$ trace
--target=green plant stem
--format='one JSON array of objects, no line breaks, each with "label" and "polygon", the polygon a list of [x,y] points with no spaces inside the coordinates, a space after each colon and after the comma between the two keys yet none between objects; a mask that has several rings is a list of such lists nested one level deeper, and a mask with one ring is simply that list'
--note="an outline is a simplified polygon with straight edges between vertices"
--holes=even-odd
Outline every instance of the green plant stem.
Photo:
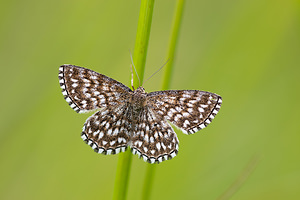
[{"label": "green plant stem", "polygon": [[128,148],[125,152],[119,155],[118,165],[117,167],[115,184],[114,189],[114,194],[113,199],[116,200],[122,200],[126,199],[126,195],[128,186],[128,183],[130,171],[132,156],[132,154],[130,150]]},{"label": "green plant stem", "polygon": [[173,63],[175,56],[175,52],[177,44],[182,17],[185,1],[186,0],[178,0],[176,6],[174,15],[173,19],[172,30],[170,38],[168,52],[167,57],[168,55],[169,60],[164,70],[164,75],[162,85],[162,90],[166,90],[169,89],[170,86],[173,69]]},{"label": "green plant stem", "polygon": [[156,165],[154,164],[147,164],[146,173],[143,187],[142,196],[142,200],[146,200],[150,199],[153,183],[155,173]]},{"label": "green plant stem", "polygon": [[[133,60],[135,66],[141,82],[142,83],[143,81],[145,65],[147,53],[149,39],[152,19],[153,8],[154,4],[154,0],[141,0],[141,4],[138,24],[137,31]],[[131,163],[132,155],[128,147],[126,152],[119,155],[119,158],[117,168],[115,184],[113,198],[115,200],[122,200],[126,199]],[[140,84],[137,77],[134,72],[133,85],[136,89]]]},{"label": "green plant stem", "polygon": [[137,88],[143,82],[145,65],[149,39],[152,20],[153,9],[154,5],[154,0],[141,0],[141,5],[137,31],[136,40],[135,44],[133,61],[136,67],[137,72],[139,76],[141,83],[139,83],[135,73],[134,74],[134,87]]},{"label": "green plant stem", "polygon": [[[162,88],[162,90],[166,90],[169,89],[169,85],[170,85],[173,66],[174,56],[175,58],[175,52],[177,44],[179,32],[182,16],[185,0],[178,0],[176,5],[171,32],[169,46],[167,55],[169,59],[168,63],[167,63],[163,79]],[[145,179],[142,194],[142,200],[146,200],[150,199],[151,192],[153,183],[156,165],[152,164],[148,164],[146,171]]]}]

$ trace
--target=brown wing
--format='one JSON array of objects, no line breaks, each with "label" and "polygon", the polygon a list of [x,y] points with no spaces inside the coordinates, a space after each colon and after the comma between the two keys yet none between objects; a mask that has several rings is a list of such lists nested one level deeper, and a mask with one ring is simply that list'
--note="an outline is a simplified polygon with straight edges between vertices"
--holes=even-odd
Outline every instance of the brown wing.
[{"label": "brown wing", "polygon": [[106,76],[85,68],[80,67],[72,65],[62,65],[59,69],[59,78],[60,86],[65,99],[69,104],[75,111],[80,113],[89,111],[104,107],[114,106],[121,103],[125,103],[128,101],[130,93],[132,93],[131,89],[119,82]]},{"label": "brown wing", "polygon": [[213,120],[215,116],[218,112],[221,106],[222,102],[222,98],[218,95],[213,93],[201,91],[193,90],[172,90],[168,91],[164,91],[152,92],[147,95],[147,104],[154,112],[163,117],[169,121],[182,130],[185,134],[192,134],[206,127]]},{"label": "brown wing", "polygon": [[128,120],[128,105],[119,105],[112,108],[114,109],[105,108],[97,112],[93,115],[87,119],[84,125],[81,137],[89,145],[98,153],[107,154],[116,154],[120,152],[124,152],[128,145],[129,139],[130,141],[131,124]]},{"label": "brown wing", "polygon": [[145,161],[151,163],[159,163],[165,160],[171,159],[177,155],[178,151],[178,144],[179,142],[176,134],[172,128],[165,119],[152,112],[150,109],[145,108],[139,113],[141,114],[138,118],[133,124],[133,135],[131,139],[131,149],[133,154],[136,154]]}]

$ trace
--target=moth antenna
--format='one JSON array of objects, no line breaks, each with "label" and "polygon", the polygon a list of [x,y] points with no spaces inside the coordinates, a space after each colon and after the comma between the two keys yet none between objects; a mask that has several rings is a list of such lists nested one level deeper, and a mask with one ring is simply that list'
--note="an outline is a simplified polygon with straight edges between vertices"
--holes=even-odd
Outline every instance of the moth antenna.
[{"label": "moth antenna", "polygon": [[160,68],[147,79],[144,81],[142,85],[143,87],[143,84],[147,81],[157,73],[167,64],[170,59],[170,57]]},{"label": "moth antenna", "polygon": [[131,72],[131,85],[134,91],[135,89],[133,85],[133,75],[132,64],[130,65],[131,67],[130,66]]},{"label": "moth antenna", "polygon": [[[140,78],[139,77],[134,64],[132,54],[130,50],[129,51],[131,59],[132,65],[134,68],[136,74],[139,81],[139,86],[141,86]],[[132,74],[132,87],[133,85],[133,72]],[[132,69],[132,68],[131,67],[131,69]]]}]

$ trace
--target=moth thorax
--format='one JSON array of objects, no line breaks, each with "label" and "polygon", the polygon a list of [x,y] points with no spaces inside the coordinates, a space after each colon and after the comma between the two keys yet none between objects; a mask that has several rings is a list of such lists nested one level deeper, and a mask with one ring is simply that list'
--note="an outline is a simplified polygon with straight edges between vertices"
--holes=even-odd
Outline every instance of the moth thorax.
[{"label": "moth thorax", "polygon": [[132,98],[132,102],[131,102],[134,108],[134,109],[138,110],[143,107],[145,106],[146,101],[146,97],[147,93],[146,93],[144,88],[142,87],[138,87],[134,92]]},{"label": "moth thorax", "polygon": [[146,93],[144,88],[141,86],[139,87],[135,90],[134,91],[135,94],[146,94],[144,95],[148,94]]}]

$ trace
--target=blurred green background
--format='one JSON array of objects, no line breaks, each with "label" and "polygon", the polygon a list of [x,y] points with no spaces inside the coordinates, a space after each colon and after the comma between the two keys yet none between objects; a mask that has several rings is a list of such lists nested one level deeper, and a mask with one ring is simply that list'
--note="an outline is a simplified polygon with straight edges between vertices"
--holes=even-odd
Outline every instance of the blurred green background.
[{"label": "blurred green background", "polygon": [[[172,160],[157,165],[152,195],[152,199],[217,199],[235,182],[245,175],[248,167],[255,166],[250,160],[257,155],[259,159],[254,171],[235,193],[232,199],[300,199],[300,149],[299,102],[300,49],[299,2],[290,0],[256,0],[202,1],[191,0],[186,2],[171,85],[171,89],[195,89],[214,92],[223,96],[223,105],[212,125],[196,134],[187,136],[177,131],[180,142],[179,155]],[[140,1],[95,1],[65,0],[61,1],[14,0],[1,2],[0,13],[1,118],[0,151],[0,199],[112,199],[118,155],[105,156],[94,153],[88,145],[84,144],[80,136],[82,127],[89,114],[78,114],[71,109],[63,98],[58,81],[58,67],[66,63],[87,67],[129,85],[130,81],[130,58],[128,50],[133,51],[140,5]],[[155,1],[155,3],[145,75],[146,79],[165,62],[171,24],[175,1]],[[143,182],[147,164],[134,155],[129,184],[128,199],[140,199]],[[162,71],[149,80],[144,86],[148,92],[160,90]]]}]

